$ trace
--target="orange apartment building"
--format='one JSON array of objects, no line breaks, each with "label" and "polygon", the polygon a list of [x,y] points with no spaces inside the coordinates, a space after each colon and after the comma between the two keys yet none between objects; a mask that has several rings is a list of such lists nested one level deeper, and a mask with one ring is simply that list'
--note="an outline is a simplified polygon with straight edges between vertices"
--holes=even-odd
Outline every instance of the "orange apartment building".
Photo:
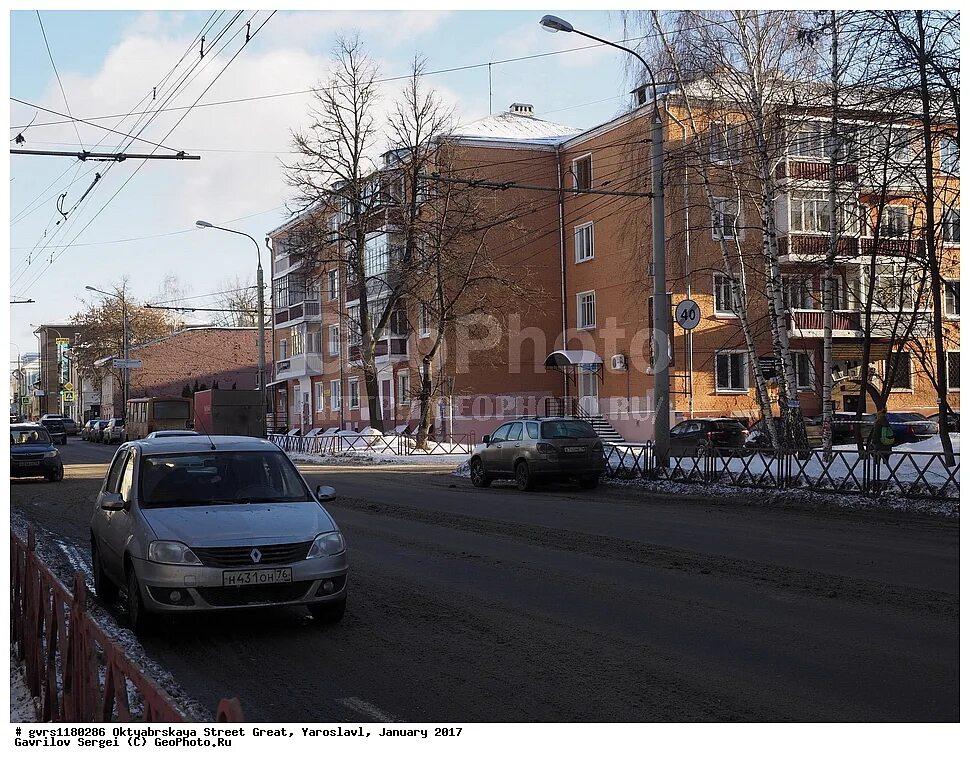
[{"label": "orange apartment building", "polygon": [[[652,291],[648,122],[654,107],[642,98],[640,105],[614,120],[583,132],[535,118],[530,105],[520,104],[455,131],[468,175],[511,185],[500,196],[509,210],[523,209],[514,229],[495,231],[490,251],[534,288],[535,295],[449,337],[438,374],[447,381],[435,418],[436,432],[484,434],[513,416],[581,412],[630,442],[653,438],[650,295]],[[753,262],[762,248],[758,211],[732,179],[744,153],[731,139],[731,124],[711,115],[699,141],[686,127],[687,114],[676,92],[662,95],[666,155],[664,184],[667,250],[667,283],[672,305],[690,297],[701,307],[701,323],[689,333],[674,326],[671,344],[671,423],[690,417],[728,416],[750,421],[759,417],[753,374],[772,375],[773,360],[764,279],[755,267],[733,277],[744,277],[757,353],[756,363],[747,355],[721,255],[719,238]],[[364,427],[368,416],[359,356],[346,318],[353,315],[355,293],[338,270],[307,276],[285,242],[296,220],[269,233],[273,241],[274,387],[277,407],[291,428]],[[826,120],[801,113],[783,127],[787,149],[777,167],[776,209],[788,327],[803,413],[810,416],[821,412],[822,328],[820,259],[828,244]],[[846,200],[845,224],[840,232],[837,301],[833,332],[834,409],[873,408],[854,382],[862,359],[861,270],[869,261],[878,225],[878,284],[898,285],[905,282],[907,257],[920,243],[908,235],[915,210],[904,186],[876,219],[874,195],[860,163],[839,162],[839,195]],[[386,429],[417,421],[418,354],[431,339],[420,305],[405,303],[380,347],[380,389]],[[939,144],[939,180],[947,195],[943,224],[949,404],[959,410],[959,147],[946,139]],[[883,374],[889,351],[900,353],[889,409],[934,413],[937,396],[918,352],[908,345],[927,334],[919,319],[910,343],[894,341],[885,316],[913,314],[903,288],[902,305],[872,323],[870,374]],[[694,163],[700,150],[710,169],[716,208],[713,215]],[[373,230],[374,247],[389,247],[395,229],[390,222]]]}]

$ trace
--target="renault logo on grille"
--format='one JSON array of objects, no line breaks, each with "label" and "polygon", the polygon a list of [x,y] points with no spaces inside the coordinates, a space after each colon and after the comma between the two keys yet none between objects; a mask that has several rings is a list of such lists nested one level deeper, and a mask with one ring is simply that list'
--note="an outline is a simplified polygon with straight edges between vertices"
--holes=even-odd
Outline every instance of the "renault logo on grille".
[{"label": "renault logo on grille", "polygon": [[250,554],[250,558],[252,559],[253,563],[259,563],[260,559],[261,559],[262,555],[258,548],[253,548]]}]

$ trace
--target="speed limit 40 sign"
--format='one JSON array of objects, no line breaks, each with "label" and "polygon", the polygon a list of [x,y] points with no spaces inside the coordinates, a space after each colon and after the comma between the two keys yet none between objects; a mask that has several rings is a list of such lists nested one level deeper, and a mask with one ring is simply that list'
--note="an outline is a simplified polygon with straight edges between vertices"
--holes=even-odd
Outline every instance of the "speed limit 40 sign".
[{"label": "speed limit 40 sign", "polygon": [[685,330],[692,330],[698,326],[701,318],[699,305],[692,299],[684,299],[678,303],[675,309],[675,317],[678,324]]}]

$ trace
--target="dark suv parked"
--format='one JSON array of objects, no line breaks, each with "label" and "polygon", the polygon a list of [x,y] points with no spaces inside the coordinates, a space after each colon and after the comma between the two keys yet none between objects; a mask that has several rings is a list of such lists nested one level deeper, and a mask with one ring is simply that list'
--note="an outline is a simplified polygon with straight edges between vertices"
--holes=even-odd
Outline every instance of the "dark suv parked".
[{"label": "dark suv parked", "polygon": [[45,415],[40,418],[40,423],[47,431],[53,441],[66,446],[67,440],[67,434],[62,416]]},{"label": "dark suv parked", "polygon": [[43,477],[52,482],[63,480],[64,470],[60,455],[53,444],[47,428],[33,424],[15,424],[10,427],[11,450],[10,477]]},{"label": "dark suv parked", "polygon": [[686,455],[705,455],[711,452],[734,449],[743,447],[748,431],[738,420],[726,418],[707,418],[703,419],[692,419],[681,422],[670,430],[670,454],[675,456]]},{"label": "dark suv parked", "polygon": [[595,488],[605,468],[604,445],[586,420],[567,418],[536,418],[519,420],[502,425],[491,435],[483,436],[483,444],[476,445],[470,461],[472,483],[477,487],[487,487],[496,478],[514,478],[520,490],[530,490],[537,482],[576,479],[583,488]]}]

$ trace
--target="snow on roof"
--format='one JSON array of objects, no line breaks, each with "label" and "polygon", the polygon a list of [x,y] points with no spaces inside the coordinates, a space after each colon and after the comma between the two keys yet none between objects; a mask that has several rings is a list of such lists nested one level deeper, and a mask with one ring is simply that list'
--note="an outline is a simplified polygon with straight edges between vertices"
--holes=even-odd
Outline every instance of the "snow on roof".
[{"label": "snow on roof", "polygon": [[531,109],[528,105],[514,104],[517,110],[488,116],[484,118],[456,128],[451,135],[458,139],[555,145],[581,132],[581,130],[537,118],[531,115]]}]

